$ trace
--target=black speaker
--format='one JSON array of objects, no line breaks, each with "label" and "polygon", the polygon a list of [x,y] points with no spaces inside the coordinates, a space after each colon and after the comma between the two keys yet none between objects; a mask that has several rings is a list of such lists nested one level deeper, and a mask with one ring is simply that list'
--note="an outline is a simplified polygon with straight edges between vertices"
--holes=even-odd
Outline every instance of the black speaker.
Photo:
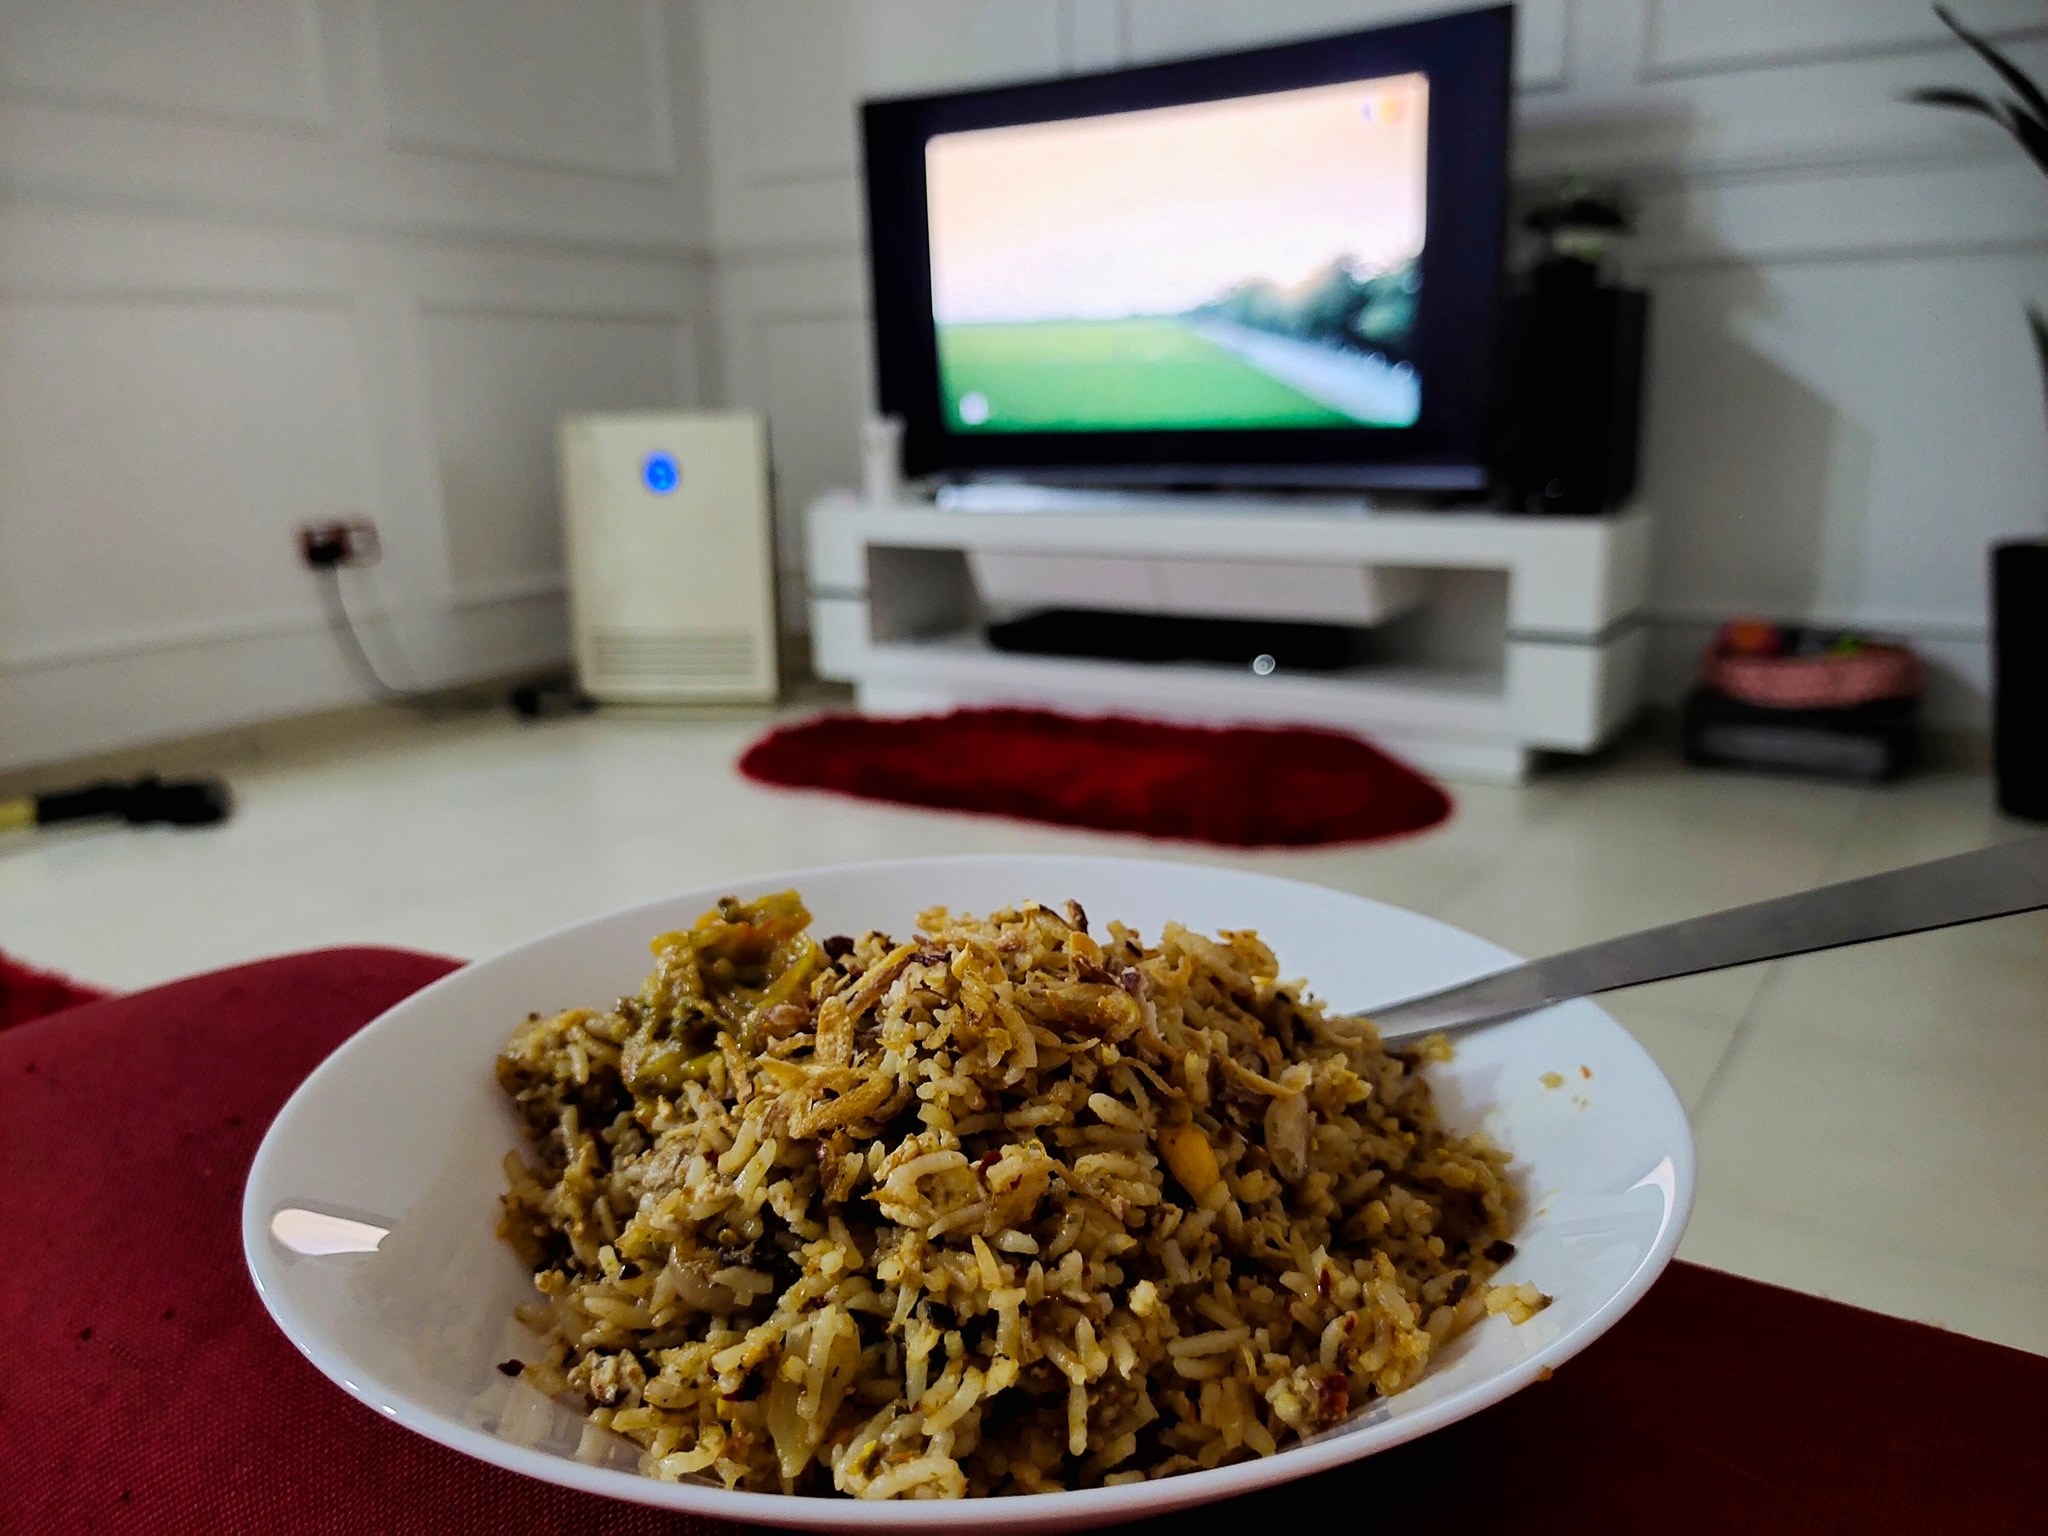
[{"label": "black speaker", "polygon": [[2048,822],[2048,541],[2014,541],[1993,548],[1993,679],[1994,745],[1998,804],[2008,815]]},{"label": "black speaker", "polygon": [[1538,282],[1513,299],[1505,351],[1496,480],[1509,510],[1583,515],[1604,512],[1624,504],[1636,487],[1648,297],[1641,291],[1587,283]]}]

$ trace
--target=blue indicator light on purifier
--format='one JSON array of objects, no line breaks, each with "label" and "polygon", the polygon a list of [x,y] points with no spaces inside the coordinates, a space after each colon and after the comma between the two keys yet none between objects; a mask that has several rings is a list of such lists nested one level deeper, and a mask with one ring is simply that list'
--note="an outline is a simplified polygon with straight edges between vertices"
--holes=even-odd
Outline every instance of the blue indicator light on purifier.
[{"label": "blue indicator light on purifier", "polygon": [[677,489],[680,478],[679,468],[673,456],[665,452],[653,452],[644,459],[642,474],[643,482],[648,490],[659,495],[671,494]]}]

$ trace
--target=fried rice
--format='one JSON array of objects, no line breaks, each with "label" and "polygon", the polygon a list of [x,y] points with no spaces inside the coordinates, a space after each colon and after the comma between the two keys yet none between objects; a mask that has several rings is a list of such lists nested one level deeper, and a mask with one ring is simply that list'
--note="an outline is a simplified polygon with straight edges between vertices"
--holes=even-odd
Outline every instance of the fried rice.
[{"label": "fried rice", "polygon": [[510,1158],[500,1231],[533,1270],[538,1298],[519,1310],[539,1341],[511,1370],[639,1447],[644,1472],[752,1490],[883,1498],[1012,1494],[1140,1480],[1272,1453],[1417,1380],[1444,1343],[1491,1311],[1520,1321],[1545,1302],[1533,1287],[1488,1283],[1508,1256],[1516,1203],[1505,1151],[1441,1126],[1421,1067],[1446,1046],[1391,1051],[1364,1020],[1335,1014],[1277,975],[1275,956],[1251,931],[1205,936],[1170,924],[1152,948],[1117,923],[1093,937],[1083,911],[1027,904],[980,919],[925,912],[914,938],[814,938],[793,891],[747,903],[727,899],[690,929],[654,940],[655,970],[642,991],[609,1007],[533,1016],[512,1036],[496,1067],[531,1143]]}]

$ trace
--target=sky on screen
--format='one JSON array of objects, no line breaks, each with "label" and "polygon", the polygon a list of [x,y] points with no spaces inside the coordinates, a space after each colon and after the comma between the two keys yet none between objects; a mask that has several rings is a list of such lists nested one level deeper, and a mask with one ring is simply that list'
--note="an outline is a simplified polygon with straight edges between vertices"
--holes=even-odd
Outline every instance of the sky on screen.
[{"label": "sky on screen", "polygon": [[1178,314],[1253,276],[1294,284],[1345,254],[1375,268],[1419,254],[1424,235],[1427,81],[1411,75],[1069,121],[980,130],[935,136],[926,149],[935,316],[940,324]]}]

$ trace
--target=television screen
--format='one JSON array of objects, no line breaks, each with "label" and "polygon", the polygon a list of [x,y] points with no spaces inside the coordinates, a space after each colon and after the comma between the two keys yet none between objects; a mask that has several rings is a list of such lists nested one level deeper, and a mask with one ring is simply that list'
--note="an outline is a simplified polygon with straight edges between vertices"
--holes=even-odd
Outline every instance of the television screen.
[{"label": "television screen", "polygon": [[1327,39],[1092,76],[868,105],[864,110],[879,403],[903,421],[907,473],[1176,482],[1255,481],[1474,488],[1485,482],[1505,194],[1510,10],[1493,8]]},{"label": "television screen", "polygon": [[1075,120],[936,135],[925,147],[933,310],[943,408],[949,431],[987,433],[1413,426],[1424,387],[1413,354],[1426,218],[1428,80],[1413,74]]}]

